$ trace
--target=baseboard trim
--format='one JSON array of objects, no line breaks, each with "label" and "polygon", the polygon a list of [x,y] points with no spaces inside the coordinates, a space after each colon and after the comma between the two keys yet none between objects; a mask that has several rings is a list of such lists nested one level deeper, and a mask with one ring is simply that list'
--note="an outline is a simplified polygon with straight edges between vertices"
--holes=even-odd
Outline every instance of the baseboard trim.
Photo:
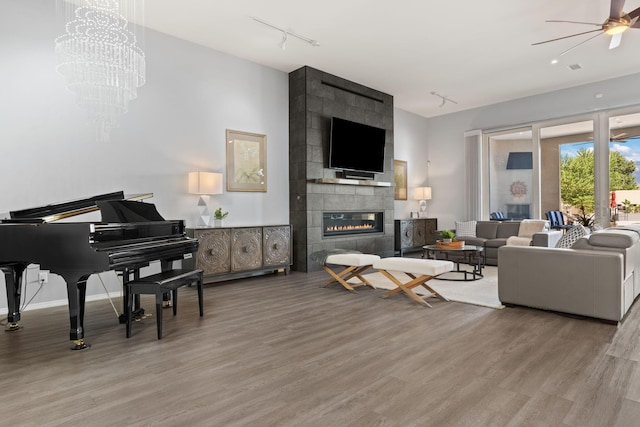
[{"label": "baseboard trim", "polygon": [[[61,306],[68,305],[68,299],[58,299],[60,300],[55,300],[36,303],[32,303],[23,309],[21,309],[21,312]],[[108,299],[110,295],[106,293],[101,294],[97,294],[88,296],[86,298],[86,302]],[[0,315],[8,315],[8,307],[0,308]],[[110,298],[120,298],[122,294],[119,294],[115,297]]]}]

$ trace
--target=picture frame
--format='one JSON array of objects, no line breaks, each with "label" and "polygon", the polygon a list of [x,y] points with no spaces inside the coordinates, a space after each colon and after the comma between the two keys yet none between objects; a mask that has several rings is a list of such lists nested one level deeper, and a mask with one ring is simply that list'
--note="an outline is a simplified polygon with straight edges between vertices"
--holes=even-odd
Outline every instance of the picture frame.
[{"label": "picture frame", "polygon": [[266,135],[226,129],[226,164],[227,172],[226,187],[227,191],[252,192],[267,192],[267,178],[266,147],[267,139]]},{"label": "picture frame", "polygon": [[394,200],[407,200],[407,162],[402,160],[394,160]]}]

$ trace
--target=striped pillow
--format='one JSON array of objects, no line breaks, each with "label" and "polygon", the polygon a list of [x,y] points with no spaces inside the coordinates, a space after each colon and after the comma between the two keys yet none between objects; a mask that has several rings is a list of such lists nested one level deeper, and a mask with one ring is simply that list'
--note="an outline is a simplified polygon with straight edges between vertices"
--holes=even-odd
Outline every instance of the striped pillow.
[{"label": "striped pillow", "polygon": [[477,221],[456,221],[455,223],[456,233],[456,237],[476,237],[476,227]]}]

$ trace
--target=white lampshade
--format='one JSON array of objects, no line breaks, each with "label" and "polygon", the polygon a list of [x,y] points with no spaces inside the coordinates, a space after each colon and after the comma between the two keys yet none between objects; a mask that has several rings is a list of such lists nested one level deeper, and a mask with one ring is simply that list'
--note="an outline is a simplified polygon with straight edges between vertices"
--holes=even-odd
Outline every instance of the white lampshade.
[{"label": "white lampshade", "polygon": [[209,195],[219,194],[223,194],[223,181],[222,174],[218,173],[204,172],[190,172],[188,176],[188,193],[201,195],[200,196],[198,201],[199,215],[197,226],[201,226],[208,227],[210,222],[211,216],[208,206]]},{"label": "white lampshade", "polygon": [[417,200],[431,200],[432,198],[432,191],[431,187],[416,187],[414,191],[414,198]]},{"label": "white lampshade", "polygon": [[223,194],[223,181],[222,174],[218,173],[204,172],[190,172],[188,178],[188,191],[192,194],[210,195],[215,194]]}]

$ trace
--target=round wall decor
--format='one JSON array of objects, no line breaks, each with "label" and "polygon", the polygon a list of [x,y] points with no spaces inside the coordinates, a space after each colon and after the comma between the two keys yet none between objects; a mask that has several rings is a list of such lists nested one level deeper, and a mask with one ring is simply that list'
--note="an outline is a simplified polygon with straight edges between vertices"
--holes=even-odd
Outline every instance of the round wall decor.
[{"label": "round wall decor", "polygon": [[527,193],[527,188],[526,184],[522,181],[515,181],[511,184],[510,189],[510,191],[513,196],[517,198],[521,198],[525,196]]}]

